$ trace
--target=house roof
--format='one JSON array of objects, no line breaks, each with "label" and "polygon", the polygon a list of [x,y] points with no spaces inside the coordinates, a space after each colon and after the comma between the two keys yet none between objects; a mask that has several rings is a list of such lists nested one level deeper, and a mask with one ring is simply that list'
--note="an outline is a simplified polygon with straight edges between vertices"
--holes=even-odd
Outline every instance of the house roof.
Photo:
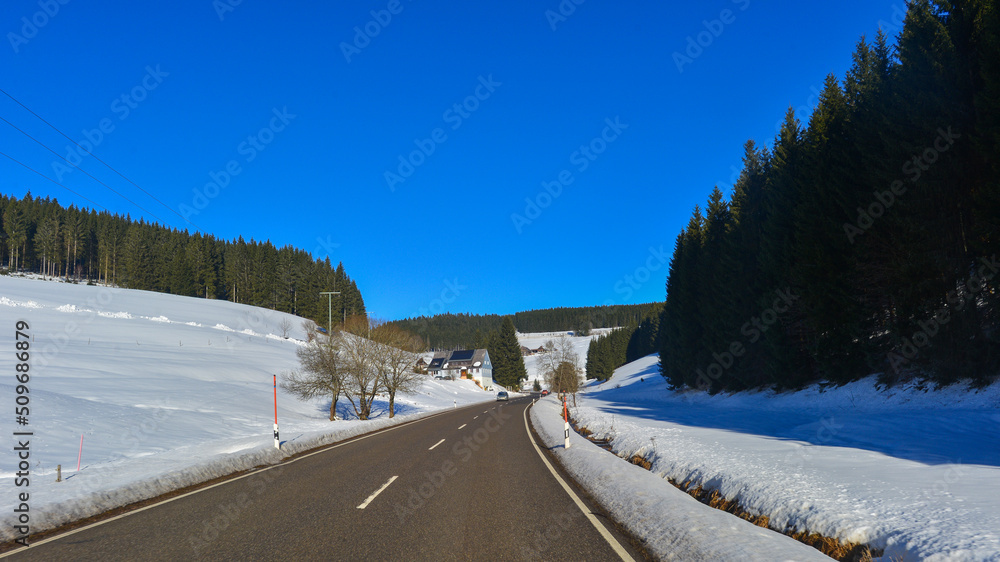
[{"label": "house roof", "polygon": [[459,369],[469,367],[481,367],[485,361],[487,354],[487,349],[477,349],[473,350],[458,350],[446,352],[437,352],[428,367],[429,370]]}]

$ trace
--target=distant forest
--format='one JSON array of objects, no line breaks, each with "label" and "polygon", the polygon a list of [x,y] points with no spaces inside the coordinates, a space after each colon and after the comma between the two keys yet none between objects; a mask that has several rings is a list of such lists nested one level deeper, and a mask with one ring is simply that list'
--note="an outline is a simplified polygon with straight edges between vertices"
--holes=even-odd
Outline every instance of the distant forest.
[{"label": "distant forest", "polygon": [[78,282],[95,283],[181,295],[225,300],[283,311],[314,320],[321,326],[327,325],[328,309],[327,297],[318,295],[322,291],[341,291],[341,295],[333,297],[334,319],[364,313],[365,306],[360,292],[340,263],[334,268],[328,257],[324,260],[313,259],[308,252],[288,246],[277,248],[269,242],[244,241],[242,237],[230,242],[217,239],[210,235],[194,234],[108,213],[62,206],[54,199],[33,198],[29,192],[22,200],[0,194],[0,264],[7,264],[7,271],[31,272]]},{"label": "distant forest", "polygon": [[[581,334],[587,334],[591,329],[624,326],[636,326],[656,304],[639,304],[635,305],[617,305],[571,308],[557,308],[519,312],[511,316],[517,331],[523,333],[572,331]],[[503,315],[442,314],[430,317],[417,317],[392,322],[400,327],[420,336],[430,349],[441,350],[476,347],[484,341],[488,334],[499,331],[504,317]]]},{"label": "distant forest", "polygon": [[665,307],[661,322],[661,372],[674,387],[688,386],[718,391],[764,386],[795,388],[820,379],[840,383],[878,372],[887,383],[913,377],[929,377],[944,384],[964,378],[984,382],[994,379],[1000,369],[1000,297],[996,281],[1000,243],[1000,7],[996,0],[933,1],[912,0],[895,48],[881,32],[870,42],[861,38],[853,55],[853,65],[842,80],[829,75],[808,123],[803,124],[790,109],[771,149],[746,142],[742,173],[728,198],[714,189],[704,209],[695,208],[687,227],[677,237],[667,284]]}]

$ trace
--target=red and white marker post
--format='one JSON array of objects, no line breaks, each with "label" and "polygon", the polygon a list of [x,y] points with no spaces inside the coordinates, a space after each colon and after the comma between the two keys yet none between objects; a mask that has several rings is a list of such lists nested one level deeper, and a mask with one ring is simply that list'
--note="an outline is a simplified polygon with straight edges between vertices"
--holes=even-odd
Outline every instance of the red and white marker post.
[{"label": "red and white marker post", "polygon": [[274,379],[274,430],[273,428],[274,444],[275,448],[280,450],[279,432],[277,416],[277,409],[276,386],[276,375],[273,375]]},{"label": "red and white marker post", "polygon": [[570,448],[569,434],[570,432],[570,425],[568,421],[568,412],[567,399],[565,394],[563,395],[564,403],[564,431],[565,443],[564,447],[567,449]]}]

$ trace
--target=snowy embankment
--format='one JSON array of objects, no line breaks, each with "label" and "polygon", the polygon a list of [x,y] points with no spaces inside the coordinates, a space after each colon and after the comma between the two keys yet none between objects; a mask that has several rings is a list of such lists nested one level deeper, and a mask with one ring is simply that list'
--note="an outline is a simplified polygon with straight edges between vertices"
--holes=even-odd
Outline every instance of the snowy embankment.
[{"label": "snowy embankment", "polygon": [[552,450],[569,473],[606,509],[635,536],[645,539],[644,548],[658,559],[692,561],[747,560],[792,561],[831,560],[816,550],[773,531],[762,528],[724,512],[709,507],[670,485],[661,478],[605,451],[574,432],[570,433],[570,449],[564,447],[564,425],[560,417],[561,405],[553,396],[537,402],[531,409],[531,420],[543,443]]},{"label": "snowy embankment", "polygon": [[[272,375],[297,368],[296,350],[306,337],[301,318],[274,311],[226,302],[152,293],[0,276],[0,351],[7,358],[1,363],[12,373],[16,321],[26,321],[31,335],[29,426],[15,425],[15,383],[13,375],[0,379],[0,401],[10,414],[4,421],[6,452],[0,452],[0,530],[2,540],[15,538],[13,510],[19,503],[18,493],[29,493],[31,533],[226,474],[274,462],[297,452],[452,407],[493,400],[495,394],[482,391],[470,381],[425,381],[417,393],[395,397],[396,417],[389,421],[386,400],[375,401],[376,420],[355,420],[349,404],[341,398],[337,414],[346,420],[328,421],[330,399],[302,402],[278,388],[277,404],[282,450],[273,447],[274,395]],[[16,486],[17,459],[13,431],[31,431],[28,485]],[[58,465],[62,465],[62,482],[56,482]],[[77,465],[82,435],[82,458],[78,472]]]},{"label": "snowy embankment", "polygon": [[[1000,384],[976,391],[956,386],[938,390],[914,387],[878,390],[873,377],[840,387],[815,386],[795,393],[749,392],[711,396],[697,391],[671,392],[658,372],[655,354],[622,367],[605,384],[589,386],[570,414],[598,438],[609,439],[616,453],[627,456],[640,455],[652,463],[651,471],[667,486],[665,478],[717,490],[753,513],[767,515],[773,528],[813,532],[844,541],[884,549],[881,560],[1000,560]],[[668,509],[660,517],[672,517]]]}]

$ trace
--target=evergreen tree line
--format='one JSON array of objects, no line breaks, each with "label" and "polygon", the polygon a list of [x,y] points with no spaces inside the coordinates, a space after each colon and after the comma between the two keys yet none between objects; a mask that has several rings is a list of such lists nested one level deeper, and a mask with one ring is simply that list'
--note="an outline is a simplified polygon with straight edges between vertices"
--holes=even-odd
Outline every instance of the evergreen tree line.
[{"label": "evergreen tree line", "polygon": [[[528,333],[572,331],[579,335],[587,335],[591,329],[637,325],[656,304],[639,304],[635,305],[612,305],[588,307],[543,309],[520,312],[513,315],[512,321],[519,333]],[[420,336],[428,348],[438,350],[468,348],[478,348],[475,344],[485,334],[499,330],[505,317],[500,315],[452,314],[448,313],[428,317],[422,316],[392,322],[401,328]]]},{"label": "evergreen tree line", "polygon": [[104,212],[61,206],[54,198],[33,198],[29,192],[22,200],[0,194],[0,264],[6,263],[8,271],[32,272],[79,282],[95,283],[188,296],[228,300],[287,312],[311,319],[325,327],[328,321],[328,302],[320,291],[340,291],[341,295],[333,297],[334,321],[365,312],[364,301],[355,283],[346,273],[342,264],[333,267],[329,259],[315,261],[308,252],[288,246],[278,249],[269,242],[245,241],[241,237],[231,242],[217,239],[210,235],[194,234]]},{"label": "evergreen tree line", "polygon": [[591,379],[608,380],[618,367],[660,350],[661,345],[659,325],[663,307],[661,303],[651,309],[638,325],[630,325],[597,337],[590,342],[586,358],[586,378]]},{"label": "evergreen tree line", "polygon": [[997,0],[911,1],[894,49],[881,31],[872,43],[862,37],[853,55],[853,64],[843,81],[829,75],[810,120],[803,126],[790,109],[771,149],[746,142],[742,172],[728,200],[716,187],[703,210],[696,208],[686,228],[677,237],[666,288],[667,297],[661,321],[661,372],[673,386],[734,390],[765,386],[795,388],[820,379],[841,383],[879,372],[887,383],[917,374],[945,383],[966,377],[986,382],[1000,367],[997,325],[1000,314],[1000,297],[995,280],[1000,221],[1000,13]]}]

